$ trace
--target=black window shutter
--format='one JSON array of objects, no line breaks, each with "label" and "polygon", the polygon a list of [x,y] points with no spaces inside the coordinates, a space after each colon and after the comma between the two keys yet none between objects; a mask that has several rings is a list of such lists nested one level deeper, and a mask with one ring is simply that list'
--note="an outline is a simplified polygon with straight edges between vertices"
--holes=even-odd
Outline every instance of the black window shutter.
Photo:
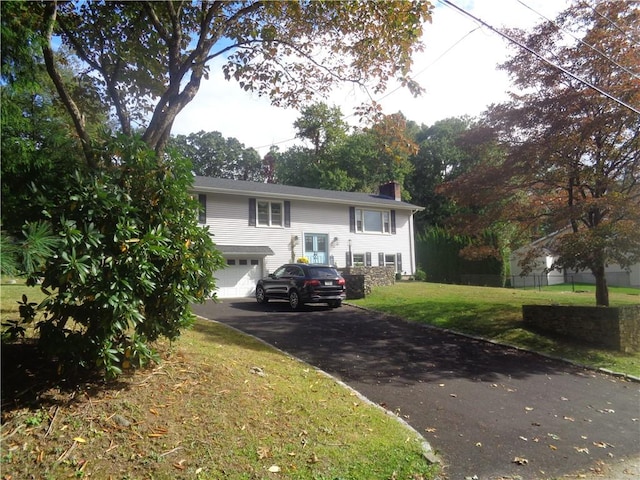
[{"label": "black window shutter", "polygon": [[285,201],[284,204],[284,226],[286,227],[290,227],[291,225],[291,205],[290,201]]},{"label": "black window shutter", "polygon": [[365,256],[366,258],[365,263],[366,261],[366,266],[370,267],[371,265],[372,267],[372,257],[371,252],[366,252]]},{"label": "black window shutter", "polygon": [[350,207],[349,210],[349,218],[350,232],[352,232],[352,233],[356,231],[356,224],[355,207]]},{"label": "black window shutter", "polygon": [[395,210],[391,210],[390,212],[391,228],[391,234],[396,234],[396,212]]},{"label": "black window shutter", "polygon": [[379,252],[378,255],[378,262],[379,266],[384,266],[384,254],[383,252]]},{"label": "black window shutter", "polygon": [[207,216],[206,205],[207,201],[207,197],[206,194],[199,194],[198,196],[198,200],[200,205],[199,218],[199,223],[206,223]]},{"label": "black window shutter", "polygon": [[256,226],[256,199],[254,198],[249,198],[249,209],[248,222],[249,226]]},{"label": "black window shutter", "polygon": [[397,253],[396,256],[397,272],[401,272],[403,271],[402,266],[402,255],[401,253]]},{"label": "black window shutter", "polygon": [[347,267],[351,267],[352,265],[352,258],[349,251],[347,251],[346,254],[346,261],[345,263]]}]

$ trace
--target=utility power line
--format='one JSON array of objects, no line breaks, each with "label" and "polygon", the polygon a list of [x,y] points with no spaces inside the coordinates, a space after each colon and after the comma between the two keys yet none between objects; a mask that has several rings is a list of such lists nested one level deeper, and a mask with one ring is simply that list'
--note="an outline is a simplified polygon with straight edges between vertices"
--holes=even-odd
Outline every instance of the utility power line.
[{"label": "utility power line", "polygon": [[610,19],[599,11],[594,7],[585,2],[581,2],[582,5],[586,5],[590,9],[599,16],[608,22],[621,33],[630,40],[636,45],[640,45],[639,38],[634,38],[621,28],[617,23]]},{"label": "utility power line", "polygon": [[454,4],[449,0],[438,0],[455,9],[496,33],[512,43],[527,51],[545,63],[557,69],[586,86],[592,89],[620,105],[640,115],[640,110],[614,96],[597,86],[583,78],[575,74],[563,67],[547,59],[542,55],[516,39],[501,31],[462,8]]},{"label": "utility power line", "polygon": [[[452,44],[430,63],[416,73],[413,77],[416,78],[434,65],[452,51],[453,49],[470,35],[482,27],[478,27],[471,30],[462,36]],[[297,136],[289,139],[282,140],[258,147],[254,147],[256,150],[286,143],[296,140]],[[404,87],[399,86],[374,100],[378,102],[388,97]],[[343,118],[347,119],[356,115],[352,113]]]},{"label": "utility power line", "polygon": [[[640,76],[625,66],[621,65],[608,55],[592,45],[575,36],[571,32],[564,29],[560,26],[554,21],[548,18],[537,11],[525,3],[521,0],[517,0],[521,5],[528,9],[553,25],[562,32],[566,33],[581,44],[589,48],[594,51],[598,54],[603,58],[609,61],[630,75],[636,78],[640,78]],[[617,29],[621,31],[620,27],[616,25]]]}]

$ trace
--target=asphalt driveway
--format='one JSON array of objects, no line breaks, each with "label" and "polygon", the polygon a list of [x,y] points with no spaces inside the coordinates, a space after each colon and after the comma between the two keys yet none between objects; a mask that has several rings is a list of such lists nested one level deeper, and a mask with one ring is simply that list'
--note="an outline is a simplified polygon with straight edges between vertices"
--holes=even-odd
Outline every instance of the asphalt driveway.
[{"label": "asphalt driveway", "polygon": [[[454,480],[476,477],[480,479],[550,479],[567,475],[575,479],[580,472],[592,473],[616,464],[621,478],[637,478],[629,472],[638,472],[630,463],[632,458],[640,458],[640,384],[584,369],[537,355],[449,333],[349,306],[333,310],[320,306],[293,313],[285,302],[259,305],[252,299],[233,299],[193,306],[196,314],[228,325],[259,338],[294,356],[335,376],[371,400],[398,414],[426,438],[443,459],[447,478]],[[601,478],[613,478],[606,473]]]}]

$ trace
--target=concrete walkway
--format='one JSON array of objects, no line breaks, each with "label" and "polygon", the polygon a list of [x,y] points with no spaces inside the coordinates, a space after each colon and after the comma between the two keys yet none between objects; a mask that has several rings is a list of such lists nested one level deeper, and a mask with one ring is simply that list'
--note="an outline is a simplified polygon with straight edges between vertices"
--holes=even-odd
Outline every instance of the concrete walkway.
[{"label": "concrete walkway", "polygon": [[534,354],[456,335],[348,306],[334,310],[322,307],[312,307],[293,313],[285,302],[260,306],[252,299],[235,299],[195,306],[194,313],[231,326],[256,337],[338,378],[374,402],[396,413],[423,435],[444,461],[446,478],[453,480],[472,478],[483,480],[578,478],[632,479],[639,470],[637,460],[640,456],[640,384],[583,369]]}]

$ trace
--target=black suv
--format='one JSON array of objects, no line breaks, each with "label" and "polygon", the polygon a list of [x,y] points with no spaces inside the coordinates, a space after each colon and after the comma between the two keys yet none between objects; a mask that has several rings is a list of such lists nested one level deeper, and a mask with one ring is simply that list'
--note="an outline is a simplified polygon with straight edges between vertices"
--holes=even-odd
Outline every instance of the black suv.
[{"label": "black suv", "polygon": [[340,307],[346,296],[345,280],[335,268],[328,265],[295,263],[283,265],[267,277],[258,281],[256,288],[256,301],[261,304],[273,299],[288,301],[292,309],[298,309],[301,305],[309,303],[326,303],[333,308]]}]

